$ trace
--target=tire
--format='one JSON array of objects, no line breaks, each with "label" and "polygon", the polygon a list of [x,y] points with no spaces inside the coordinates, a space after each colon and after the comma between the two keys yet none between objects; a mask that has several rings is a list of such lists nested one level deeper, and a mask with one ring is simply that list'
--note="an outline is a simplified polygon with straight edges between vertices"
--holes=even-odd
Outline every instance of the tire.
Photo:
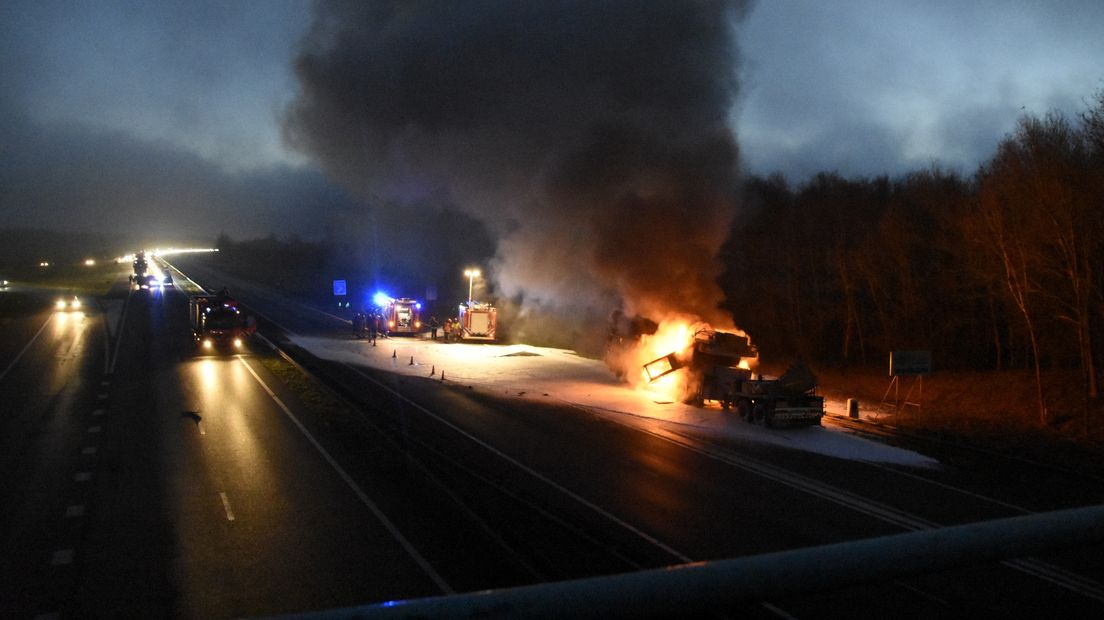
[{"label": "tire", "polygon": [[747,400],[741,399],[735,403],[735,408],[736,412],[740,419],[745,421],[749,421],[751,409],[750,405]]},{"label": "tire", "polygon": [[760,402],[755,404],[752,410],[751,419],[753,424],[766,426],[766,412],[763,404]]}]

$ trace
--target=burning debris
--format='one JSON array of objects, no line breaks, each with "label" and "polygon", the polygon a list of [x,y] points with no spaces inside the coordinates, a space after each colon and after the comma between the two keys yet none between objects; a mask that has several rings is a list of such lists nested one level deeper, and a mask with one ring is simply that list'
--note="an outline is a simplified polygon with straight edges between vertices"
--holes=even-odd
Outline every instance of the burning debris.
[{"label": "burning debris", "polygon": [[[794,365],[779,379],[753,378],[752,367],[758,360],[758,352],[747,335],[714,330],[703,325],[693,332],[693,336],[671,351],[641,364],[643,378],[648,385],[667,382],[667,389],[674,387],[682,402],[702,407],[708,401],[716,401],[724,411],[735,409],[742,419],[767,426],[802,426],[819,424],[824,412],[823,398],[815,394],[816,376],[803,364]],[[682,380],[675,383],[670,382],[675,376]]]}]

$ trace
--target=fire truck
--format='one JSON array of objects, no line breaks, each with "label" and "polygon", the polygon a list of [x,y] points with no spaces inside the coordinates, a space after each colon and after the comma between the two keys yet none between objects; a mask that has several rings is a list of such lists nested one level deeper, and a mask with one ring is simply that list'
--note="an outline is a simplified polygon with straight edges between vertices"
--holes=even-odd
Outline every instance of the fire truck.
[{"label": "fire truck", "polygon": [[414,299],[405,297],[397,299],[390,299],[383,308],[383,313],[389,335],[402,334],[416,334],[420,332],[422,325],[420,320],[421,304]]},{"label": "fire truck", "polygon": [[497,310],[491,304],[474,301],[470,301],[459,305],[458,324],[459,328],[454,337],[461,340],[496,340]]},{"label": "fire truck", "polygon": [[227,290],[224,289],[215,295],[197,295],[189,297],[189,320],[196,344],[205,351],[212,351],[217,348],[221,350],[242,350],[246,336],[255,332],[255,325],[251,319],[242,313],[237,301],[232,298]]}]

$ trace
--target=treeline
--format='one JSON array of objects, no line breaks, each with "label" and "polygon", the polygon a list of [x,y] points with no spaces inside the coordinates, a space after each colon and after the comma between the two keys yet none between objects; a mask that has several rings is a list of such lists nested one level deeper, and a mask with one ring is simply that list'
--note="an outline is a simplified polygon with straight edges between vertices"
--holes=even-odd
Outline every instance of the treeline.
[{"label": "treeline", "polygon": [[1074,122],[1059,113],[1025,117],[971,178],[934,168],[898,178],[847,179],[823,173],[794,189],[780,176],[749,179],[744,187],[743,210],[722,253],[728,268],[722,280],[735,321],[751,334],[769,360],[800,358],[814,362],[850,365],[886,365],[890,350],[931,350],[937,369],[1030,369],[1035,373],[1040,417],[1045,421],[1043,369],[1078,368],[1082,373],[1087,401],[1098,397],[1104,316],[1104,90],[1090,109]]}]

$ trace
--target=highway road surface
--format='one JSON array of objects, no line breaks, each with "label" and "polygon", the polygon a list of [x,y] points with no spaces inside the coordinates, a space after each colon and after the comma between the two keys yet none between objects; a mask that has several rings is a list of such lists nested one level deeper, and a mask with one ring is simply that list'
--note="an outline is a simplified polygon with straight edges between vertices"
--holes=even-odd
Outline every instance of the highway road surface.
[{"label": "highway road surface", "polygon": [[[1104,502],[1104,481],[967,450],[927,445],[945,466],[921,471],[829,457],[754,443],[666,431],[647,432],[586,408],[491,397],[457,386],[293,355],[337,394],[342,412],[320,408],[307,391],[286,384],[288,363],[257,337],[244,355],[196,355],[189,336],[183,291],[131,289],[124,281],[80,317],[45,309],[15,326],[21,341],[2,347],[0,394],[4,400],[2,609],[18,617],[147,616],[193,618],[253,616],[307,611],[553,581],[764,553]],[[795,582],[794,595],[722,611],[755,617],[893,616],[924,617],[976,613],[1017,617],[1044,615],[1091,616],[1104,610],[1104,561],[1095,547],[1014,564],[984,566],[809,595]],[[210,289],[228,285],[237,297],[263,316],[262,332],[278,343],[285,332],[346,337],[342,321],[188,259],[177,266]]]}]

